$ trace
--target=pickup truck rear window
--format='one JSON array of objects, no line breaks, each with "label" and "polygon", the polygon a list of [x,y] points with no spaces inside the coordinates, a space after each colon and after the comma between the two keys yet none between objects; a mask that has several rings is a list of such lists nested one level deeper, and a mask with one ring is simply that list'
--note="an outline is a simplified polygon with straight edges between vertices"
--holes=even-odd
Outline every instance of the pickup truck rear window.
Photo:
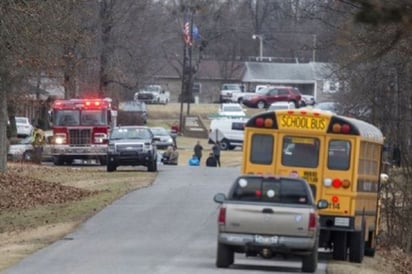
[{"label": "pickup truck rear window", "polygon": [[229,199],[236,201],[244,201],[267,202],[293,204],[311,204],[310,194],[304,181],[285,178],[280,179],[276,178],[246,177],[240,177],[235,183],[229,194]]}]

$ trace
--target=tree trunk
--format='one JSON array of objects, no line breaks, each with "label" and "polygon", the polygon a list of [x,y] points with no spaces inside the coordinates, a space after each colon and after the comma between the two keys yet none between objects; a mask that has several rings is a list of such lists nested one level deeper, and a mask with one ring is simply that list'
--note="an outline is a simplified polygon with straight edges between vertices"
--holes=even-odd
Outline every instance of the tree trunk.
[{"label": "tree trunk", "polygon": [[[4,173],[7,169],[7,154],[8,150],[7,127],[7,96],[4,81],[0,82],[0,173]],[[0,79],[4,79],[6,77],[0,77]]]}]

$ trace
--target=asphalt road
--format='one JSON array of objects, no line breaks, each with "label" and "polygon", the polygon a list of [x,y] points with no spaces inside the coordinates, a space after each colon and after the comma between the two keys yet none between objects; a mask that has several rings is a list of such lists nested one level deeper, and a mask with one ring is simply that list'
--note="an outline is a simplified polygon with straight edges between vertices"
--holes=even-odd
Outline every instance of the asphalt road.
[{"label": "asphalt road", "polygon": [[[228,269],[219,269],[215,267],[217,227],[216,221],[218,205],[212,201],[216,192],[227,192],[230,185],[239,172],[239,168],[216,168],[180,166],[159,166],[159,175],[152,186],[130,193],[106,208],[80,226],[74,233],[24,259],[20,263],[6,271],[7,274],[23,273],[54,274],[79,273],[83,274],[122,273],[165,273],[169,274],[238,273],[265,273],[269,271],[279,273],[300,273],[301,261],[265,260],[246,258],[241,254],[236,255],[234,264]],[[317,273],[325,273],[325,262],[320,261]]]}]

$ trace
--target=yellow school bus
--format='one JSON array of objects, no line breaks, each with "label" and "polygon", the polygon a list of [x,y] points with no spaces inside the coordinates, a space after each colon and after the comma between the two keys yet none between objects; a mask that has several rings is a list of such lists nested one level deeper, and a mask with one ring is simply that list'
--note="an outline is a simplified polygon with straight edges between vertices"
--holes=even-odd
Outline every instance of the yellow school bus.
[{"label": "yellow school bus", "polygon": [[379,218],[379,190],[381,167],[381,161],[384,138],[381,131],[373,125],[357,119],[341,116],[319,110],[295,109],[264,112],[251,117],[245,125],[243,148],[242,174],[268,174],[294,176],[302,177],[309,182],[316,201],[323,199],[328,201],[328,208],[320,210],[320,229],[319,246],[331,250],[335,260],[348,260],[352,262],[362,262],[364,255],[374,256]]}]

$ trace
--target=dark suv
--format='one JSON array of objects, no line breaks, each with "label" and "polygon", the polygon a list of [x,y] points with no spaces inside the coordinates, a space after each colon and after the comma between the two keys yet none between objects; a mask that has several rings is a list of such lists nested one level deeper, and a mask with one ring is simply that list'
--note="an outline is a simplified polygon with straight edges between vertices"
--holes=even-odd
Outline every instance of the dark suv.
[{"label": "dark suv", "polygon": [[266,108],[271,104],[275,102],[283,101],[290,102],[294,103],[296,108],[301,107],[301,95],[298,89],[290,86],[270,86],[259,90],[256,94],[252,95],[245,96],[243,99],[243,104],[249,107],[257,108],[261,109]]},{"label": "dark suv", "polygon": [[149,128],[145,126],[120,126],[115,128],[111,131],[107,151],[107,171],[111,172],[116,170],[118,166],[124,165],[141,166],[146,166],[148,171],[153,172],[157,171],[157,150],[154,142],[156,139]]}]

